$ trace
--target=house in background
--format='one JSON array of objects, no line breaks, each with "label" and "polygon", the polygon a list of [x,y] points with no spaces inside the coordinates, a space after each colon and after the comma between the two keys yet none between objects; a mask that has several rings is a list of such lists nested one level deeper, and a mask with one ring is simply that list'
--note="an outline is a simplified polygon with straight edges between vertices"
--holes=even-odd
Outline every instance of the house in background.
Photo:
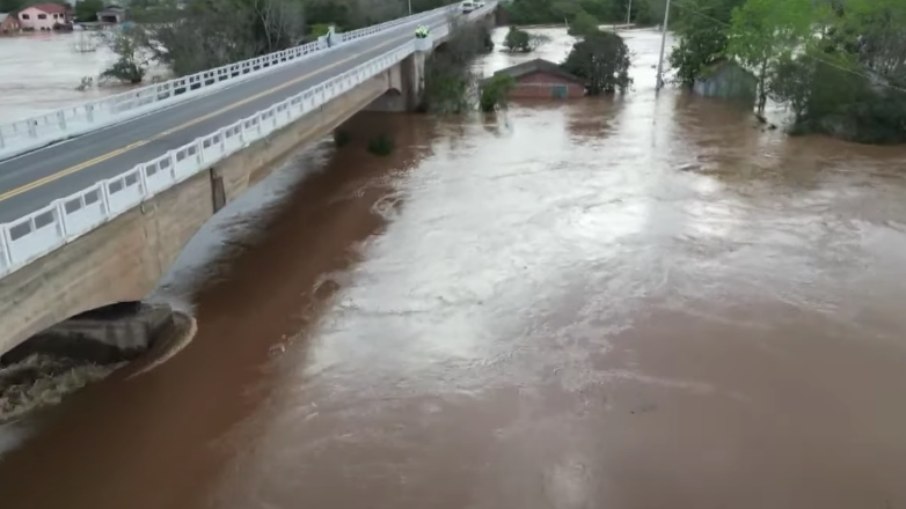
[{"label": "house in background", "polygon": [[733,61],[721,61],[705,69],[695,81],[693,91],[699,95],[739,101],[754,105],[757,89],[757,78],[751,73]]},{"label": "house in background", "polygon": [[550,98],[563,99],[581,97],[585,95],[586,89],[584,80],[563,70],[555,63],[541,59],[535,59],[496,72],[495,75],[506,74],[514,78],[516,84],[509,94],[509,98]]},{"label": "house in background", "polygon": [[70,22],[68,8],[64,5],[52,3],[40,3],[22,9],[18,14],[18,18],[23,30],[33,30],[37,31],[52,30],[59,26],[66,25]]},{"label": "house in background", "polygon": [[21,30],[21,25],[18,18],[15,13],[0,13],[0,35],[5,35],[17,33]]},{"label": "house in background", "polygon": [[106,23],[116,24],[124,22],[126,19],[126,9],[117,5],[109,5],[102,10],[97,12],[97,18],[99,22]]}]

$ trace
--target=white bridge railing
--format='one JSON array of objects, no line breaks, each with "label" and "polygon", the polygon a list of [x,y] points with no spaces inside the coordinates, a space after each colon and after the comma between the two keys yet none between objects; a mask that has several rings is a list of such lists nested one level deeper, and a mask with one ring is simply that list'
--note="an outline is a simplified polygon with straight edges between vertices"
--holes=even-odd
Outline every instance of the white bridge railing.
[{"label": "white bridge railing", "polygon": [[[29,118],[7,123],[0,123],[0,159],[11,157],[62,140],[141,115],[228,84],[233,84],[290,63],[298,61],[330,48],[323,39],[321,40],[228,65],[136,89]],[[339,44],[371,36],[402,25],[413,24],[425,18],[451,11],[455,6],[448,6],[349,32],[335,34],[333,42]]]},{"label": "white bridge railing", "polygon": [[[100,181],[87,188],[60,199],[15,221],[0,225],[0,278],[55,250],[173,186],[193,176],[311,112],[333,99],[392,67],[415,51],[415,37],[382,55],[243,119],[134,167],[117,176]],[[496,6],[495,2],[489,2],[487,6],[468,16],[473,19],[483,15]],[[436,35],[448,33],[450,27],[444,22],[433,29]]]}]

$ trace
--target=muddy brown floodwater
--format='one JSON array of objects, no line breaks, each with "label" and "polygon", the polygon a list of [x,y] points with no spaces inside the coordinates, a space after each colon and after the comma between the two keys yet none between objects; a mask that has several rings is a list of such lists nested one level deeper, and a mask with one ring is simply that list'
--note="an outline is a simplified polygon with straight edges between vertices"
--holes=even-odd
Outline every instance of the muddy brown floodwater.
[{"label": "muddy brown floodwater", "polygon": [[[236,205],[196,239],[156,297],[183,303],[198,317],[198,335],[181,353],[150,373],[129,379],[128,367],[2,433],[8,449],[0,461],[0,500],[3,508],[168,508],[736,508],[906,509],[906,149],[857,146],[819,137],[793,138],[759,128],[747,113],[729,104],[651,89],[657,36],[641,30],[627,34],[635,54],[634,89],[626,98],[515,105],[495,117],[441,118],[361,114],[349,127],[354,143],[336,150],[324,144],[295,157],[283,171]],[[370,134],[392,132],[398,149],[388,158],[371,157],[363,148]],[[497,53],[481,63],[494,67],[509,58]]]}]

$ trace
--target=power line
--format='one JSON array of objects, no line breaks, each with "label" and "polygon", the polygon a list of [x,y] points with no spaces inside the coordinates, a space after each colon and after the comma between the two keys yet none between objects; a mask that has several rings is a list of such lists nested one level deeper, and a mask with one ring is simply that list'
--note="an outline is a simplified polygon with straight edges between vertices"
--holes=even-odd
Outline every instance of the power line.
[{"label": "power line", "polygon": [[[809,53],[803,53],[806,57],[825,64],[838,70],[860,77],[869,81],[874,81],[874,77],[860,72],[856,70],[839,65],[834,62],[820,58],[816,55]],[[705,13],[685,4],[685,0],[674,0],[674,5],[691,12],[697,15],[725,26],[732,27],[731,23],[725,21]],[[880,85],[887,88],[901,92],[906,93],[906,88],[891,84],[881,82]]]}]

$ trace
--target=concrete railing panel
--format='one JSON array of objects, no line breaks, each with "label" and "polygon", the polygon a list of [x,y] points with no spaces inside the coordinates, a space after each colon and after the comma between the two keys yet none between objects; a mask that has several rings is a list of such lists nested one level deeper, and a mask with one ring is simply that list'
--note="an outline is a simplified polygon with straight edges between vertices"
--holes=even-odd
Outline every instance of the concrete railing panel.
[{"label": "concrete railing panel", "polygon": [[60,200],[63,204],[63,221],[66,226],[66,241],[72,240],[92,230],[106,220],[107,214],[102,187],[104,183],[99,183],[92,187]]}]

